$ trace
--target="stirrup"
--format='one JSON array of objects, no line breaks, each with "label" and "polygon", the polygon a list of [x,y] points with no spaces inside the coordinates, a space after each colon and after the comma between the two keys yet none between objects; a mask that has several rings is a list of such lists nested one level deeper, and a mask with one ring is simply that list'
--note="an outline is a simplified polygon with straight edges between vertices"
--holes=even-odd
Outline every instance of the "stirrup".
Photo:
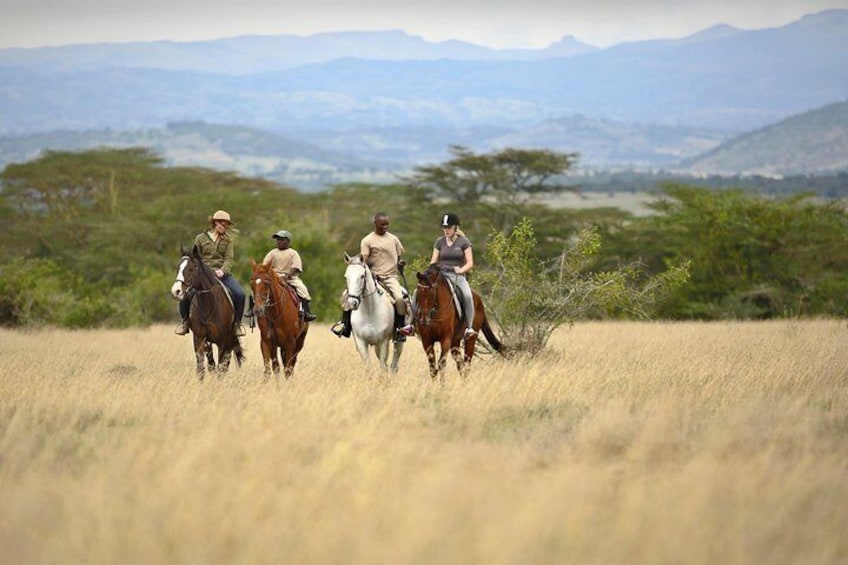
[{"label": "stirrup", "polygon": [[334,323],[330,328],[330,331],[334,334],[339,337],[350,337],[350,329],[341,321]]},{"label": "stirrup", "polygon": [[477,332],[472,328],[466,328],[465,332],[464,333],[464,337],[467,338],[473,337],[477,335]]},{"label": "stirrup", "polygon": [[237,337],[245,337],[246,333],[245,329],[243,325],[239,323],[235,325],[235,330],[234,330],[236,338]]}]

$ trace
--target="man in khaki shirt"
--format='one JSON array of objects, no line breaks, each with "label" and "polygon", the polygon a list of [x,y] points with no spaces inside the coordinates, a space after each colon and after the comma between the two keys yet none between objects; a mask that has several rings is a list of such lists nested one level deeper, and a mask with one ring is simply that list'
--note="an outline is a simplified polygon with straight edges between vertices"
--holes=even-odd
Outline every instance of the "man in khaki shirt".
[{"label": "man in khaki shirt", "polygon": [[312,321],[317,318],[311,311],[311,297],[307,288],[299,276],[303,269],[301,257],[298,252],[290,247],[291,241],[291,233],[286,230],[281,230],[270,236],[277,241],[277,247],[268,252],[263,260],[263,264],[270,265],[277,275],[295,289],[302,302],[304,318],[307,321]]},{"label": "man in khaki shirt", "polygon": [[[405,317],[410,310],[408,293],[401,283],[399,276],[399,263],[404,250],[402,243],[394,234],[388,232],[389,218],[386,213],[376,213],[373,219],[374,230],[362,239],[360,243],[360,253],[377,279],[391,295],[395,304],[395,341],[404,341],[406,336],[396,331],[405,325]],[[350,311],[345,309],[346,302],[343,296],[343,313],[342,320],[333,326],[332,331],[340,337],[349,337],[351,332],[350,319]]]}]

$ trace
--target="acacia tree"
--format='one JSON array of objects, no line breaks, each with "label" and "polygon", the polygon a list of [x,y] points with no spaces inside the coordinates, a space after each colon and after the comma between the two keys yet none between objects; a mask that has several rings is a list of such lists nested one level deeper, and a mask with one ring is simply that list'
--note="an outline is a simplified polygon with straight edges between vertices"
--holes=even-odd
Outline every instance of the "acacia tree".
[{"label": "acacia tree", "polygon": [[507,234],[495,231],[489,240],[485,255],[485,265],[476,271],[477,280],[486,298],[488,311],[499,324],[505,341],[512,350],[532,355],[543,349],[554,330],[561,326],[589,316],[625,316],[645,319],[650,317],[653,308],[674,290],[686,283],[689,277],[689,263],[685,262],[652,276],[644,277],[636,262],[615,270],[591,272],[591,268],[601,250],[601,236],[596,228],[585,229],[554,260],[542,261],[534,256],[536,241],[531,220],[524,218]]},{"label": "acacia tree", "polygon": [[577,159],[577,153],[564,153],[541,149],[520,149],[508,148],[495,152],[477,154],[466,147],[455,145],[449,148],[452,158],[441,164],[416,167],[414,174],[404,179],[410,186],[430,192],[434,197],[444,199],[456,204],[463,210],[475,211],[482,203],[493,202],[499,206],[495,211],[496,221],[504,230],[518,219],[516,205],[526,202],[532,196],[544,193],[555,193],[577,190],[574,186],[562,182],[563,177],[574,165]]}]

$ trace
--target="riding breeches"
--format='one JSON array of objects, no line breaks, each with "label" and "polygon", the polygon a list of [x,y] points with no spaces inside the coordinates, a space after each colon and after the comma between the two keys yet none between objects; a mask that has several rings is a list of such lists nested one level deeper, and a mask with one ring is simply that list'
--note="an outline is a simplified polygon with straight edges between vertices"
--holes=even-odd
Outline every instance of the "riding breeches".
[{"label": "riding breeches", "polygon": [[295,276],[287,278],[286,281],[296,292],[299,297],[303,300],[307,301],[311,301],[311,297],[307,288],[305,284],[300,278]]},{"label": "riding breeches", "polygon": [[452,282],[461,295],[461,299],[465,316],[466,326],[473,329],[473,323],[475,311],[472,292],[465,276],[452,272],[443,270],[441,274]]},{"label": "riding breeches", "polygon": [[396,311],[399,315],[403,315],[407,314],[407,304],[409,297],[407,290],[402,286],[397,276],[386,276],[384,277],[379,277],[379,283],[386,288],[393,298]]}]

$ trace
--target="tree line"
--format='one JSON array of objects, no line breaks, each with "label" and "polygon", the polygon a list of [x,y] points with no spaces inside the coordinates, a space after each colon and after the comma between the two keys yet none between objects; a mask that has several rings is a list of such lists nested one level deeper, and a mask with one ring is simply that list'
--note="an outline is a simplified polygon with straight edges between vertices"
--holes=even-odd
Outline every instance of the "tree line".
[{"label": "tree line", "polygon": [[[657,186],[652,216],[638,217],[617,209],[574,210],[548,207],[534,201],[536,194],[576,189],[563,174],[573,167],[576,155],[546,151],[509,149],[481,155],[455,146],[447,162],[422,168],[390,185],[342,184],[320,193],[306,193],[268,181],[200,168],[170,167],[147,148],[101,149],[78,152],[48,152],[35,161],[7,166],[0,175],[0,217],[4,226],[0,263],[0,324],[7,326],[120,327],[177,321],[176,304],[169,295],[181,246],[188,246],[215,209],[229,210],[237,228],[235,277],[247,288],[251,257],[260,260],[275,244],[270,235],[287,228],[305,263],[304,280],[311,290],[315,311],[324,322],[336,319],[344,269],[343,252],[358,252],[359,240],[372,229],[372,215],[379,211],[390,214],[391,230],[403,240],[411,268],[424,267],[439,231],[436,219],[447,210],[456,211],[475,246],[478,265],[470,281],[492,295],[505,290],[491,274],[510,265],[530,270],[510,283],[509,288],[532,281],[509,301],[559,313],[558,323],[581,317],[657,317],[669,319],[765,318],[787,316],[842,316],[848,300],[847,254],[848,219],[840,203],[798,194],[787,197],[762,196],[739,189],[716,190],[677,184]],[[598,288],[617,289],[615,299],[590,303],[539,302],[540,293],[570,298],[592,281]],[[562,279],[563,269],[579,254],[579,270]],[[648,299],[645,293],[662,287],[666,292]],[[559,288],[549,286],[558,271]]]}]

